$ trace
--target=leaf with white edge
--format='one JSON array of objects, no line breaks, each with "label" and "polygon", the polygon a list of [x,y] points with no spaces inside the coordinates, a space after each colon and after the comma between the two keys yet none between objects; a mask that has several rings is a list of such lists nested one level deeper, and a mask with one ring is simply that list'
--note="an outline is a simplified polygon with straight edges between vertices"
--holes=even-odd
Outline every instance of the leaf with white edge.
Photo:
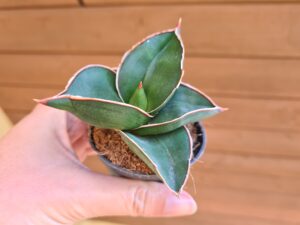
[{"label": "leaf with white edge", "polygon": [[139,136],[132,134],[128,132],[119,131],[123,139],[132,151],[148,165],[162,180],[170,189],[177,193],[181,191],[187,179],[189,171],[190,165],[190,161],[192,154],[192,140],[188,130],[184,126],[171,132],[159,135],[143,136]]},{"label": "leaf with white edge", "polygon": [[181,80],[183,73],[183,66],[184,50],[182,41],[180,35],[180,28],[179,26],[174,29],[169,30],[149,36],[130,50],[124,56],[117,72],[116,85],[120,96],[124,102],[128,102],[133,95],[139,83],[142,81],[148,102],[146,111],[152,113],[156,111],[164,105],[166,101],[174,92]]},{"label": "leaf with white edge", "polygon": [[100,65],[89,65],[84,67],[77,72],[75,74],[69,81],[64,91],[58,94],[60,95],[64,95],[79,96],[83,97],[103,99],[115,101],[122,102],[116,90],[115,85],[115,80],[116,78],[115,71],[107,67]]},{"label": "leaf with white edge", "polygon": [[206,95],[195,88],[189,85],[182,83],[176,91],[174,95],[155,117],[149,121],[149,123],[129,132],[140,135],[151,135],[164,133],[169,132],[180,127],[189,123],[196,122],[215,115],[225,110],[225,109],[218,106]]},{"label": "leaf with white edge", "polygon": [[139,108],[122,102],[118,95],[114,85],[115,85],[115,72],[105,67],[98,65],[91,65],[82,69],[74,75],[69,82],[65,90],[59,94],[53,97],[40,100],[37,102],[56,108],[65,110],[70,112],[89,124],[98,127],[116,129],[133,129],[147,123],[152,116]]}]

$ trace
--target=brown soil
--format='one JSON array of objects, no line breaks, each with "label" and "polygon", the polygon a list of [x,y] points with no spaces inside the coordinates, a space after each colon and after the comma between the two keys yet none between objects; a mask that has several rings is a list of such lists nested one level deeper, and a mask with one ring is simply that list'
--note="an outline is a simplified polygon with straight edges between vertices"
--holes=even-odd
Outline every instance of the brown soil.
[{"label": "brown soil", "polygon": [[190,132],[190,133],[192,137],[193,142],[195,143],[197,140],[197,138],[198,136],[196,127],[192,124],[194,123],[189,123],[191,124],[187,124],[186,126]]},{"label": "brown soil", "polygon": [[[197,132],[197,128],[192,124],[194,123],[189,123],[191,124],[187,124],[186,126],[189,130],[192,137],[193,143],[193,151],[194,151],[203,143],[199,142],[199,139],[198,138],[199,134]],[[201,133],[200,135],[202,135]]]},{"label": "brown soil", "polygon": [[[102,155],[103,155],[114,164],[130,170],[139,172],[145,174],[154,174],[148,166],[136,155],[131,151],[127,145],[122,139],[121,137],[116,131],[109,129],[94,128],[93,137],[96,147]],[[195,128],[192,123],[187,126],[191,133],[194,143],[197,139],[197,133]]]},{"label": "brown soil", "polygon": [[135,171],[145,174],[154,174],[146,164],[131,151],[127,145],[122,139],[120,135],[115,131],[110,129],[106,129],[94,128],[93,136],[95,144],[97,148],[100,152],[102,154],[114,164],[118,165],[124,168]]}]

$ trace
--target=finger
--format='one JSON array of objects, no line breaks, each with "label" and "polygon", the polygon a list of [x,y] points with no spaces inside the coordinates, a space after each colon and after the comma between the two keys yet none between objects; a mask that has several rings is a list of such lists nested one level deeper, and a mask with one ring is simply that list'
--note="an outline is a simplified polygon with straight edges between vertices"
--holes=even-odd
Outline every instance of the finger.
[{"label": "finger", "polygon": [[73,115],[67,112],[66,117],[67,127],[67,131],[72,149],[73,149],[80,161],[84,161],[87,156],[96,154],[91,147],[89,140],[88,130],[89,128],[87,124],[82,122],[82,121]]},{"label": "finger", "polygon": [[183,191],[181,194],[177,195],[172,192],[165,186],[161,183],[155,182],[146,182],[130,180],[122,178],[101,175],[92,173],[87,176],[86,174],[82,187],[78,189],[76,196],[77,206],[83,210],[81,214],[82,219],[103,216],[119,215],[153,217],[170,217],[188,215],[195,213],[197,206],[194,200],[188,193]]}]

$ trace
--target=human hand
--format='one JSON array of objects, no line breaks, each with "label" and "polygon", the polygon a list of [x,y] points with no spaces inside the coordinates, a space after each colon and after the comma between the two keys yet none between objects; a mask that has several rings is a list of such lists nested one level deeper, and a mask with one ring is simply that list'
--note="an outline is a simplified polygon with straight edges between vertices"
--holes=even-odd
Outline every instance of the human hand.
[{"label": "human hand", "polygon": [[48,225],[70,224],[88,218],[104,216],[122,215],[156,217],[161,216],[166,217],[192,214],[197,210],[197,205],[190,195],[184,191],[178,196],[172,193],[161,183],[137,181],[114,177],[92,172],[81,163],[91,150],[88,141],[86,125],[70,114],[65,112],[49,108],[40,105],[9,132],[0,142],[0,224],[18,225],[19,224]]}]

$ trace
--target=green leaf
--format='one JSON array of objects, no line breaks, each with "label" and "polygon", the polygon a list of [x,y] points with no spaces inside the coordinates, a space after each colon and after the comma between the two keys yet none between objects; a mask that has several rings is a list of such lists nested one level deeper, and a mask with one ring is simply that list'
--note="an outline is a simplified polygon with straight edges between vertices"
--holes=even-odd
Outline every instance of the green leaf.
[{"label": "green leaf", "polygon": [[89,124],[98,127],[116,129],[133,129],[147,123],[152,116],[141,109],[131,105],[122,102],[117,93],[115,86],[115,72],[105,67],[98,65],[91,65],[82,69],[71,78],[65,90],[59,94],[53,97],[44,99],[39,101],[41,103],[56,108],[65,110],[70,112]]},{"label": "green leaf", "polygon": [[52,107],[65,110],[71,112],[83,121],[89,124],[97,127],[123,130],[132,129],[136,128],[146,123],[150,119],[150,115],[143,112],[137,108],[123,103],[113,102],[105,100],[95,99],[90,99],[78,97],[70,96],[62,96],[55,98],[43,100],[40,102]]},{"label": "green leaf", "polygon": [[149,121],[149,123],[131,131],[132,133],[140,135],[151,135],[169,132],[180,127],[189,123],[195,122],[217,114],[218,113],[224,111],[224,109],[218,106],[208,97],[195,88],[189,85],[182,83],[176,91],[174,95],[162,109],[154,118]]},{"label": "green leaf", "polygon": [[147,108],[147,99],[143,86],[142,82],[140,82],[129,102],[129,104],[136,106],[144,110]]},{"label": "green leaf", "polygon": [[146,112],[155,112],[165,104],[167,99],[174,93],[174,91],[180,82],[183,74],[182,68],[183,62],[183,45],[179,33],[179,26],[175,29],[166,31],[148,37],[128,51],[124,56],[118,71],[117,72],[117,81],[116,83],[119,94],[124,101],[128,102],[134,93],[139,82],[142,81],[143,83],[148,102],[147,108]]},{"label": "green leaf", "polygon": [[187,179],[190,165],[190,161],[192,150],[192,143],[191,138],[189,132],[184,126],[178,129],[171,132],[159,135],[145,136],[139,136],[132,134],[128,132],[119,131],[123,139],[132,151],[140,157],[163,181],[170,189],[177,193],[181,191]]},{"label": "green leaf", "polygon": [[115,72],[111,69],[107,67],[100,65],[88,65],[77,72],[69,81],[64,91],[58,95],[64,95],[79,96],[83,97],[103,99],[115,101],[122,102],[116,90],[115,85],[115,81],[116,77]]}]

